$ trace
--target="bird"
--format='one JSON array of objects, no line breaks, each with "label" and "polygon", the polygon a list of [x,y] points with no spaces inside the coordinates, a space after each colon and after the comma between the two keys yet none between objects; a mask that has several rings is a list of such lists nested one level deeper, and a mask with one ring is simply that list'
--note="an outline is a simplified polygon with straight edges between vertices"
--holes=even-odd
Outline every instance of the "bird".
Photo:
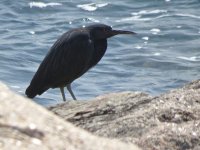
[{"label": "bird", "polygon": [[77,100],[71,88],[71,85],[73,81],[80,77],[99,62],[104,55],[106,51],[107,47],[107,39],[116,35],[123,34],[136,34],[135,32],[122,30],[114,30],[111,26],[99,23],[97,24],[91,24],[87,26],[78,28],[71,29],[60,36],[50,49],[45,57],[39,66],[37,70],[25,92],[28,98],[33,98],[37,95],[40,95],[46,91],[51,88],[60,88],[61,94],[64,102],[66,100],[64,90],[65,86],[72,97],[74,101]]}]

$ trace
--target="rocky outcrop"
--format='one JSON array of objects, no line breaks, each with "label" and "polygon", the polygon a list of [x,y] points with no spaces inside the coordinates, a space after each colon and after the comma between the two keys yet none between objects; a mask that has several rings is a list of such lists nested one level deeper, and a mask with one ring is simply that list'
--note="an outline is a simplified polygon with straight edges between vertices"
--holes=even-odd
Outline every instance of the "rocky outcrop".
[{"label": "rocky outcrop", "polygon": [[[145,150],[160,150],[164,149],[183,150],[189,149],[200,150],[200,80],[197,80],[179,89],[173,90],[165,94],[155,97],[139,92],[128,92],[116,93],[100,96],[92,100],[84,101],[71,101],[48,108],[53,112],[51,112],[29,100],[12,92],[4,85],[0,83],[0,149],[4,150],[27,149],[35,149],[82,150],[110,150],[132,150],[139,149],[133,145],[135,143]],[[73,124],[87,130],[85,131],[72,125]],[[98,137],[86,132],[88,131],[94,134],[103,137]]]},{"label": "rocky outcrop", "polygon": [[30,100],[16,94],[10,91],[6,86],[1,83],[0,86],[0,150],[138,150],[138,148],[132,144],[126,144],[121,142],[117,140],[112,140],[105,138],[101,138],[93,135],[83,130],[73,126],[72,124],[65,121],[60,118],[52,113],[48,111],[44,108],[36,104]]},{"label": "rocky outcrop", "polygon": [[129,143],[137,143],[142,149],[149,150],[155,149],[162,150],[166,149],[181,150],[191,149],[198,150],[200,149],[200,80],[197,80],[179,89],[173,90],[165,94],[155,97],[139,92],[126,92],[110,94],[98,97],[89,101],[71,101],[48,108],[52,111],[66,120],[97,135],[112,138],[116,138]]}]

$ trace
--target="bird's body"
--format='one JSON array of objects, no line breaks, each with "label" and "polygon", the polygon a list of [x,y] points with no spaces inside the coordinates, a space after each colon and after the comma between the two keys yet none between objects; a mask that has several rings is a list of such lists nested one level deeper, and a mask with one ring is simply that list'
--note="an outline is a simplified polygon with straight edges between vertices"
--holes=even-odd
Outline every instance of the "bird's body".
[{"label": "bird's body", "polygon": [[[81,76],[91,68],[97,64],[104,55],[107,48],[107,37],[108,35],[100,37],[101,35],[100,31],[104,31],[106,32],[112,30],[111,27],[101,24],[96,25],[92,25],[84,28],[73,29],[63,34],[54,44],[40,65],[31,82],[29,86],[26,90],[26,95],[31,98],[35,97],[36,95],[40,95],[44,92],[50,88],[60,88],[64,101],[65,99],[64,88],[66,85],[68,90],[74,99],[76,99],[72,91],[70,86],[73,81]],[[124,31],[124,34],[128,34],[128,31]],[[109,35],[112,36],[114,35]]]}]

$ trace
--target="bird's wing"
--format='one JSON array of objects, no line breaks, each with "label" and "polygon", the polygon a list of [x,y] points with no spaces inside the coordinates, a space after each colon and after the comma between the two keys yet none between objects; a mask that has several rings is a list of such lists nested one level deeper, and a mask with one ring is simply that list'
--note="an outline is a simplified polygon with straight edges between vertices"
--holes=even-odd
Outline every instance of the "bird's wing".
[{"label": "bird's wing", "polygon": [[36,85],[39,89],[43,90],[47,89],[51,87],[57,87],[62,85],[63,83],[63,86],[70,83],[74,80],[79,77],[89,69],[89,63],[91,59],[92,55],[94,51],[94,46],[92,41],[91,41],[88,33],[74,30],[66,33],[61,36],[55,43],[50,50],[47,55],[42,62],[32,80],[31,84]]}]

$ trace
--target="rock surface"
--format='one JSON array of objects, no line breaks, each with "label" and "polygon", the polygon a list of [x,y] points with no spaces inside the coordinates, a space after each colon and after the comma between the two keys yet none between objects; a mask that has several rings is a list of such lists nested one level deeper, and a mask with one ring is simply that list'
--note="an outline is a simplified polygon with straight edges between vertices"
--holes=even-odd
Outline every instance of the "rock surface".
[{"label": "rock surface", "polygon": [[191,149],[198,150],[200,149],[200,80],[197,80],[179,89],[173,90],[165,94],[155,97],[139,92],[127,92],[117,93],[100,96],[95,99],[88,101],[71,101],[48,108],[52,111],[66,120],[97,135],[112,138],[117,138],[125,142],[138,144],[142,149],[149,150],[162,150],[166,149],[181,150]]},{"label": "rock surface", "polygon": [[123,143],[117,140],[109,140],[111,139],[97,137],[83,130],[73,126],[72,124],[64,121],[60,118],[42,107],[29,100],[10,91],[6,86],[1,83],[0,86],[0,146],[0,150],[138,150],[138,148],[132,144]]}]

